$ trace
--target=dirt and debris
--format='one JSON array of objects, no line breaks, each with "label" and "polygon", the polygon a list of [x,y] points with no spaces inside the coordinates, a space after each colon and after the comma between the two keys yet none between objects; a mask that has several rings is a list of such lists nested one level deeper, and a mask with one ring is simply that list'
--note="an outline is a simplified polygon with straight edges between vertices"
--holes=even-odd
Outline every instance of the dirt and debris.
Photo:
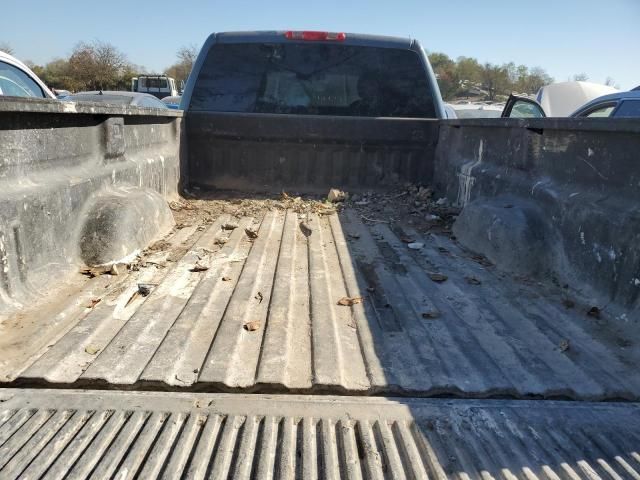
[{"label": "dirt and debris", "polygon": [[421,314],[422,318],[427,319],[435,319],[440,317],[441,315],[440,311],[439,311],[435,309],[433,310],[426,311]]},{"label": "dirt and debris", "polygon": [[246,322],[243,326],[244,330],[249,331],[255,331],[259,329],[261,325],[261,321],[249,321],[251,322]]},{"label": "dirt and debris", "polygon": [[448,281],[448,276],[441,273],[433,272],[434,273],[429,273],[429,278],[433,281],[437,283],[441,283],[446,281],[447,279]]},{"label": "dirt and debris", "polygon": [[480,280],[473,276],[469,276],[465,277],[466,282],[471,285],[480,285],[482,282]]},{"label": "dirt and debris", "polygon": [[562,301],[563,306],[568,309],[571,309],[575,307],[575,302],[572,300],[567,298],[563,298]]},{"label": "dirt and debris", "polygon": [[345,306],[350,306],[362,303],[363,301],[363,297],[344,297],[340,299],[339,299],[337,303],[338,305]]},{"label": "dirt and debris", "polygon": [[559,349],[561,352],[565,352],[570,349],[570,343],[568,339],[563,339],[559,344]]},{"label": "dirt and debris", "polygon": [[[459,213],[461,209],[449,205],[445,198],[434,202],[433,191],[429,186],[406,184],[395,189],[382,192],[374,191],[352,194],[344,203],[344,208],[354,208],[364,221],[370,223],[380,223],[393,225],[402,223],[408,225],[419,234],[432,233],[440,233],[450,235],[453,222]],[[406,238],[411,238],[414,234],[409,234]]]},{"label": "dirt and debris", "polygon": [[417,250],[421,249],[424,247],[424,243],[418,242],[411,242],[413,243],[408,243],[407,247],[410,249]]},{"label": "dirt and debris", "polygon": [[222,228],[224,230],[234,230],[238,228],[240,226],[236,223],[227,222],[229,223],[223,223]]},{"label": "dirt and debris", "polygon": [[261,292],[257,292],[257,293],[254,298],[259,301],[258,302],[258,303],[262,303],[263,299],[263,294]]},{"label": "dirt and debris", "polygon": [[232,279],[231,277],[225,276],[223,278],[222,276],[222,281],[225,282],[231,281]]}]

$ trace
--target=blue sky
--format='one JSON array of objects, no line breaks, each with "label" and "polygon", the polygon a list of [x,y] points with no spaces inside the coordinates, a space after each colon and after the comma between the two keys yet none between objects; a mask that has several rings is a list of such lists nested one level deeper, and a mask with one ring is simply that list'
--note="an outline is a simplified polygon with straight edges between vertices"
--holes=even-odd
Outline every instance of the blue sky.
[{"label": "blue sky", "polygon": [[67,56],[78,41],[97,39],[110,42],[125,52],[130,60],[151,70],[160,71],[174,62],[176,50],[182,45],[193,44],[200,46],[207,36],[213,31],[271,29],[310,29],[409,36],[419,39],[427,50],[443,52],[454,58],[461,55],[476,57],[482,62],[502,63],[509,61],[530,66],[541,66],[559,82],[576,73],[586,73],[591,81],[602,82],[610,75],[624,90],[640,85],[640,0],[438,0],[341,0],[288,0],[284,1],[230,0],[169,0],[139,1],[111,0],[104,2],[61,0],[0,0],[0,42],[10,42],[19,58],[42,64],[56,57]]}]

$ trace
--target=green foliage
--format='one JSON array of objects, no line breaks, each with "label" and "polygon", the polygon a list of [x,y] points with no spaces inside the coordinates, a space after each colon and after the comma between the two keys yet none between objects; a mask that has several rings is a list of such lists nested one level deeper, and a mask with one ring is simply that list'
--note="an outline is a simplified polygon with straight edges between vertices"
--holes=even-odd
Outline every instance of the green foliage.
[{"label": "green foliage", "polygon": [[530,69],[524,65],[516,66],[513,62],[497,65],[489,63],[481,64],[474,58],[461,56],[455,61],[451,59],[445,54],[437,52],[429,53],[429,59],[437,78],[442,95],[445,100],[449,100],[459,97],[473,97],[488,100],[495,100],[499,97],[507,96],[513,92],[528,94],[535,94],[540,87],[554,81],[540,66]]}]

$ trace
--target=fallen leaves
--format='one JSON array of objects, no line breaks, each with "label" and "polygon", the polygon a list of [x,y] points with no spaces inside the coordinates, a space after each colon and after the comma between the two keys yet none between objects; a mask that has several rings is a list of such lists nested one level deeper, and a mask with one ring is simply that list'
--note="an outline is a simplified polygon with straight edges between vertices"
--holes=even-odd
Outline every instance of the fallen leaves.
[{"label": "fallen leaves", "polygon": [[449,279],[448,278],[447,276],[441,273],[429,273],[429,278],[433,281],[437,283],[442,283]]},{"label": "fallen leaves", "polygon": [[226,277],[222,277],[222,281],[225,282],[231,281],[232,280],[231,277],[225,276]]},{"label": "fallen leaves", "polygon": [[345,306],[350,306],[362,303],[363,301],[363,297],[344,297],[340,299],[339,299],[337,303],[338,305]]},{"label": "fallen leaves", "polygon": [[466,282],[471,285],[480,285],[482,282],[478,279],[476,277],[470,276],[466,276],[468,277],[465,277]]},{"label": "fallen leaves", "polygon": [[237,228],[238,228],[239,225],[235,223],[228,222],[223,224],[222,227],[223,230],[233,230]]},{"label": "fallen leaves", "polygon": [[426,311],[421,314],[422,318],[427,319],[435,319],[440,317],[441,315],[440,311],[439,311],[435,309],[433,310]]},{"label": "fallen leaves", "polygon": [[261,321],[249,321],[251,322],[246,322],[243,326],[244,330],[249,331],[255,331],[259,329],[261,325]]},{"label": "fallen leaves", "polygon": [[254,230],[247,228],[245,228],[245,232],[247,236],[251,239],[255,239],[258,238],[258,233]]},{"label": "fallen leaves", "polygon": [[258,303],[262,303],[263,299],[263,296],[261,292],[257,292],[257,293],[254,298],[259,301],[258,302]]},{"label": "fallen leaves", "polygon": [[564,352],[570,349],[570,345],[569,340],[565,339],[563,339],[559,344],[559,348],[561,352]]}]

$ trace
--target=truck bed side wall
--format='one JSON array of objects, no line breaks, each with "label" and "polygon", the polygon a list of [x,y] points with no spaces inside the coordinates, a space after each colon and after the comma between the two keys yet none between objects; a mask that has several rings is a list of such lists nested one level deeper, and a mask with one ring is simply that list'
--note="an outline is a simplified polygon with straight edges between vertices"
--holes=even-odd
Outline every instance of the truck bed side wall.
[{"label": "truck bed side wall", "polygon": [[[446,193],[450,201],[464,207],[470,214],[466,215],[462,241],[475,250],[492,252],[499,264],[508,256],[524,257],[537,254],[535,261],[542,262],[541,256],[549,256],[550,275],[575,287],[590,286],[601,295],[601,302],[615,301],[630,306],[640,307],[640,170],[638,160],[640,148],[640,123],[636,120],[578,119],[497,120],[442,121],[435,168],[435,183],[438,190]],[[489,245],[500,228],[511,236],[524,227],[516,219],[518,210],[525,212],[518,217],[537,227],[529,230],[516,252],[499,251],[499,245]],[[542,230],[546,232],[546,248],[534,251],[527,240]]]},{"label": "truck bed side wall", "polygon": [[5,98],[0,100],[0,304],[17,306],[52,282],[59,283],[65,275],[79,268],[79,231],[86,220],[87,206],[104,192],[124,187],[157,192],[165,198],[176,197],[179,172],[179,143],[181,114],[172,112],[161,114],[158,110],[91,104],[65,104],[54,101],[28,101]]}]

